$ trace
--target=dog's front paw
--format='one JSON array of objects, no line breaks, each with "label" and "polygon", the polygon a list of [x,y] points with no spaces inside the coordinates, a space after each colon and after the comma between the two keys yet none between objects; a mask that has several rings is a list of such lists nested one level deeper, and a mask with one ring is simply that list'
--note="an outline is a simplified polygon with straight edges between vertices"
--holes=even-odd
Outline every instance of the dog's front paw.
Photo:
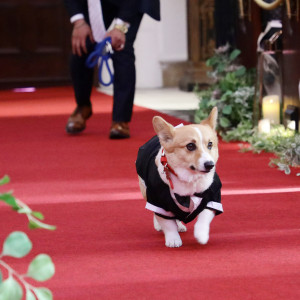
[{"label": "dog's front paw", "polygon": [[165,235],[165,245],[168,247],[175,248],[173,247],[178,247],[182,246],[182,241],[178,233],[176,234],[169,234]]},{"label": "dog's front paw", "polygon": [[178,232],[186,232],[187,231],[187,227],[181,222],[182,221],[176,220],[176,223],[178,228]]},{"label": "dog's front paw", "polygon": [[209,226],[202,226],[200,229],[199,226],[195,226],[194,232],[194,236],[199,243],[203,245],[207,244],[207,243],[209,239]]},{"label": "dog's front paw", "polygon": [[156,231],[162,231],[162,230],[161,226],[157,220],[156,216],[154,214],[153,221],[154,227]]}]

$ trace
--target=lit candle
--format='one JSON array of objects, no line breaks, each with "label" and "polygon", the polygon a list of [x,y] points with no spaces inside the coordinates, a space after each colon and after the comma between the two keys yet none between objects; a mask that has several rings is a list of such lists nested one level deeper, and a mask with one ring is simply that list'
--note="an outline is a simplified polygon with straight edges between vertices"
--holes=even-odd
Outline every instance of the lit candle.
[{"label": "lit candle", "polygon": [[259,133],[270,133],[270,120],[268,119],[261,119],[260,121],[259,119],[258,125],[258,129]]},{"label": "lit candle", "polygon": [[279,124],[280,122],[280,103],[279,96],[277,95],[269,95],[271,96],[267,96],[263,97],[262,106],[262,110],[263,118],[265,119],[269,119],[271,124]]}]

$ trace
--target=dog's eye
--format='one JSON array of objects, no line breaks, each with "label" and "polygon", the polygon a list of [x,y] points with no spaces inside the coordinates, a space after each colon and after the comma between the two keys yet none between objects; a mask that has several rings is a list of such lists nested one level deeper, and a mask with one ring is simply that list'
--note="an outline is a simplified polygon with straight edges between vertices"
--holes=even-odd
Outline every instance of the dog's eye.
[{"label": "dog's eye", "polygon": [[214,144],[210,141],[210,143],[209,141],[207,147],[210,151],[212,149],[213,145]]},{"label": "dog's eye", "polygon": [[186,145],[186,147],[189,151],[193,151],[196,150],[197,147],[196,147],[195,143],[190,143]]}]

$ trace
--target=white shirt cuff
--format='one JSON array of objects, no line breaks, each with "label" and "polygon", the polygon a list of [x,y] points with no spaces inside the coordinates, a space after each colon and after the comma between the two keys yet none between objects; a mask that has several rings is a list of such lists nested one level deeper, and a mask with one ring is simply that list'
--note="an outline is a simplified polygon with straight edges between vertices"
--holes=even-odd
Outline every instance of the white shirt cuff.
[{"label": "white shirt cuff", "polygon": [[124,22],[123,20],[119,18],[115,18],[113,21],[114,25],[125,25],[128,29],[130,26],[131,25],[127,22]]},{"label": "white shirt cuff", "polygon": [[84,19],[84,15],[80,13],[78,14],[77,14],[73,16],[70,18],[70,22],[73,23],[78,20],[83,19]]}]

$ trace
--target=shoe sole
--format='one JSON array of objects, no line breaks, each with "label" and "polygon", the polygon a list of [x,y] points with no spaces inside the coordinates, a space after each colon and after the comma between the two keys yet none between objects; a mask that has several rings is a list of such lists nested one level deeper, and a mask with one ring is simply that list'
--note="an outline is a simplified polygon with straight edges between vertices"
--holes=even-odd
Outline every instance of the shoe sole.
[{"label": "shoe sole", "polygon": [[81,129],[71,129],[67,127],[65,129],[66,133],[71,134],[78,134],[82,132],[86,127],[85,127]]},{"label": "shoe sole", "polygon": [[130,135],[123,135],[119,133],[110,133],[109,138],[112,139],[123,139],[130,138]]}]

